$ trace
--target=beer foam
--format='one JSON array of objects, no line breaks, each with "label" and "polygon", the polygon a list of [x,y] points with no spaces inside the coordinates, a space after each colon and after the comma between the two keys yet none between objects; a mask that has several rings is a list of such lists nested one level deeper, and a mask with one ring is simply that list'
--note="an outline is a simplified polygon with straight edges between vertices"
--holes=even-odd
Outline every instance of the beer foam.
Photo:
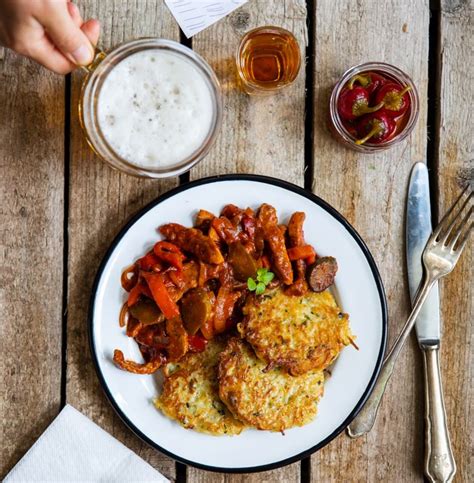
[{"label": "beer foam", "polygon": [[151,49],[134,53],[117,64],[105,78],[98,97],[97,112],[100,129],[111,148],[121,157],[130,163],[144,168],[164,168],[176,165],[194,153],[201,145],[210,131],[213,120],[213,97],[210,84],[198,67],[182,55],[160,49]]}]

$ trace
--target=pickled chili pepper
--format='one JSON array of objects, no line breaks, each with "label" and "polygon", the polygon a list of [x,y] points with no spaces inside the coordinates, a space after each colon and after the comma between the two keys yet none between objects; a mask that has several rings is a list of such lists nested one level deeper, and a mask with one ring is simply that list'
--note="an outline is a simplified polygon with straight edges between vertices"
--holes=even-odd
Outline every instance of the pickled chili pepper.
[{"label": "pickled chili pepper", "polygon": [[358,137],[357,136],[357,131],[355,126],[352,121],[347,121],[343,120],[342,123],[344,127],[350,135],[354,138]]},{"label": "pickled chili pepper", "polygon": [[370,96],[380,87],[386,82],[386,79],[380,75],[373,72],[368,72],[364,73],[353,76],[347,85],[348,88],[352,90],[354,88],[354,84],[357,82],[364,88],[366,89]]},{"label": "pickled chili pepper", "polygon": [[372,107],[369,107],[370,96],[368,91],[364,88],[360,86],[356,86],[351,89],[345,87],[340,94],[337,103],[337,110],[342,119],[349,121],[349,120],[353,120],[360,116],[377,111],[383,107],[383,103],[380,103]]},{"label": "pickled chili pepper", "polygon": [[394,132],[396,128],[396,122],[391,117],[387,115],[385,111],[380,111],[374,113],[368,114],[359,120],[357,127],[357,132],[360,138],[355,141],[357,145],[361,145],[370,140],[371,143],[378,144],[388,140]]},{"label": "pickled chili pepper", "polygon": [[393,82],[389,82],[380,87],[380,88],[375,95],[375,102],[382,103],[387,115],[391,117],[398,117],[404,114],[408,109],[410,105],[410,97],[408,93],[410,86],[403,86]]},{"label": "pickled chili pepper", "polygon": [[153,250],[154,254],[161,260],[168,262],[168,263],[179,270],[181,270],[183,266],[184,255],[178,247],[172,243],[164,241],[160,241],[155,244]]}]

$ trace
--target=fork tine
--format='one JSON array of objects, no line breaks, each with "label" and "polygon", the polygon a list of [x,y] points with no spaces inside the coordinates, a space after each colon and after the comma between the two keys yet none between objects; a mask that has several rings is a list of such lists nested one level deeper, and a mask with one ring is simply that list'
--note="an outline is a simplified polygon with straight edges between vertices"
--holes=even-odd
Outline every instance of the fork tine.
[{"label": "fork tine", "polygon": [[449,250],[454,250],[454,246],[458,240],[462,233],[464,228],[468,225],[469,218],[471,217],[472,213],[474,209],[471,205],[471,208],[466,214],[459,225],[456,231],[452,237],[447,248],[451,249]]},{"label": "fork tine", "polygon": [[455,252],[457,255],[457,257],[459,257],[464,249],[474,226],[474,225],[473,221],[471,223],[459,241],[456,248]]},{"label": "fork tine", "polygon": [[[469,223],[469,219],[471,216],[474,209],[471,205],[471,209],[466,213],[461,221],[457,225],[456,230],[451,230],[453,233],[450,234],[450,238],[449,243],[446,247],[450,249],[450,250],[454,250],[454,246],[461,235],[464,229]],[[461,217],[461,213],[456,217],[456,221]]]},{"label": "fork tine", "polygon": [[432,234],[430,241],[434,241],[435,242],[441,232],[444,228],[448,222],[448,220],[453,211],[470,187],[469,183],[464,190],[462,192],[458,198],[440,221],[435,229]]},{"label": "fork tine", "polygon": [[[470,189],[469,184],[440,223],[439,228],[440,228],[437,237],[442,244],[446,245],[447,240],[449,237],[453,228],[458,221],[464,209],[468,205],[474,193]],[[458,205],[460,201],[468,190],[470,191],[469,195],[462,204],[460,209],[455,209]],[[457,212],[450,222],[448,221],[451,217],[450,215],[455,211]],[[446,228],[446,223],[448,225]]]}]

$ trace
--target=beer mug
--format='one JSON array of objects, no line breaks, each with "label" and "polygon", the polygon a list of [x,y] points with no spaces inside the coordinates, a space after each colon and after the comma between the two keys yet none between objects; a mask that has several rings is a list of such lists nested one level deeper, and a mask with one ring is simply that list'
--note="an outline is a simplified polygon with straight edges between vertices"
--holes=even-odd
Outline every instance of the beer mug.
[{"label": "beer mug", "polygon": [[114,168],[132,175],[155,178],[176,176],[188,170],[204,158],[214,142],[221,124],[222,104],[219,82],[214,72],[205,60],[190,49],[174,41],[155,38],[143,38],[124,43],[107,53],[97,49],[92,63],[85,68],[87,75],[83,82],[79,103],[79,119],[88,143],[96,154]]}]

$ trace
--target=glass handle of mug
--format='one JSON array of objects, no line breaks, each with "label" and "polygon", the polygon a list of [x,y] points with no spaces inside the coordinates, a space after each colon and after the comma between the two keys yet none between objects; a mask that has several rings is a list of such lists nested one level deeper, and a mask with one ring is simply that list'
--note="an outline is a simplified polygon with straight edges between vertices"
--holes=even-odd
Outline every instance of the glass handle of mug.
[{"label": "glass handle of mug", "polygon": [[86,66],[82,66],[80,67],[88,73],[89,73],[93,72],[106,56],[106,53],[100,49],[96,47],[95,46],[93,60]]}]

